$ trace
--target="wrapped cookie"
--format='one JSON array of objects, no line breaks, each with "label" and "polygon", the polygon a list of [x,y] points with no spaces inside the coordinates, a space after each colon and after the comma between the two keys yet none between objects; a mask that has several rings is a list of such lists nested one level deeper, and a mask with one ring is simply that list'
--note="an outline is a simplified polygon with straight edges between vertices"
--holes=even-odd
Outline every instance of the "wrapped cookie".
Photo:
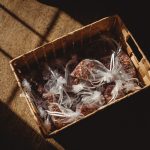
[{"label": "wrapped cookie", "polygon": [[88,113],[89,114],[95,111],[99,108],[104,105],[105,101],[103,96],[100,91],[91,91],[87,92],[82,92],[81,95],[82,95],[81,100],[79,104],[78,103],[76,108],[78,112],[79,111],[80,111],[82,115],[83,114],[85,117]]},{"label": "wrapped cookie", "polygon": [[[105,99],[106,104],[107,103],[110,102],[113,98],[112,92],[115,86],[115,84],[113,83],[112,83],[105,85],[105,86],[104,90],[103,95]],[[118,99],[124,96],[125,96],[125,94],[123,90],[118,90],[118,95],[117,93],[116,99]]]},{"label": "wrapped cookie", "polygon": [[[137,78],[137,75],[136,70],[131,60],[127,54],[123,51],[122,50],[118,52],[117,55],[118,58],[120,63],[121,63],[122,66],[124,71],[129,75],[130,75],[131,78]],[[105,57],[104,57],[99,60],[106,66],[106,68],[110,69],[110,66],[111,62],[110,64],[111,58],[112,55],[110,55]]]},{"label": "wrapped cookie", "polygon": [[51,104],[48,108],[50,109],[48,110],[47,111],[49,115],[50,115],[54,124],[57,129],[59,129],[65,126],[66,125],[71,123],[83,117],[82,116],[80,113],[81,112],[75,112],[70,109],[65,108],[57,103],[51,103]]}]

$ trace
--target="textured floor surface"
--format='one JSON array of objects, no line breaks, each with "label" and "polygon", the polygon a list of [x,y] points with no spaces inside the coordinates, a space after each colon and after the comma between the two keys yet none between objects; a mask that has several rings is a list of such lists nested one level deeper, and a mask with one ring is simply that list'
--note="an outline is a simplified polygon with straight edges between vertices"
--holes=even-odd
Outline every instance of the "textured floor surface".
[{"label": "textured floor surface", "polygon": [[[0,46],[0,82],[1,88],[0,93],[1,97],[1,104],[3,107],[7,107],[11,108],[4,113],[5,120],[7,117],[7,122],[11,128],[9,132],[15,132],[11,134],[17,134],[18,138],[22,138],[21,142],[25,138],[29,137],[30,133],[27,127],[30,127],[36,131],[31,133],[32,141],[31,145],[35,148],[45,145],[45,143],[40,143],[35,141],[40,139],[40,135],[34,133],[39,133],[39,129],[35,123],[26,102],[25,102],[24,98],[20,98],[19,96],[21,92],[17,85],[16,81],[12,72],[9,65],[10,60],[43,44],[67,33],[78,28],[82,25],[76,21],[64,12],[58,8],[51,6],[45,5],[36,1],[26,0],[27,1],[19,0],[4,0],[0,2]],[[10,118],[10,116],[7,116],[9,111],[14,113],[14,118]],[[19,125],[22,121],[26,123],[26,127]],[[32,144],[32,143],[39,143],[34,146]],[[31,144],[27,142],[29,146]]]},{"label": "textured floor surface", "polygon": [[[106,1],[101,4],[95,0],[95,1],[71,2],[67,0],[64,2],[47,0],[38,0],[40,1],[32,0],[0,0],[0,132],[0,143],[6,147],[3,149],[40,149],[44,150],[50,149],[54,149],[51,144],[55,141],[46,142],[41,136],[37,125],[36,124],[24,98],[19,97],[21,91],[18,87],[9,65],[10,60],[39,46],[56,38],[87,24],[109,15],[119,14],[129,29],[133,34],[141,46],[148,58],[150,58],[150,48],[149,43],[150,25],[148,19],[148,10],[145,4],[137,6],[130,4],[130,2],[121,2],[114,1],[113,3],[106,0]],[[67,144],[67,138],[71,140],[72,137],[68,135],[67,137],[63,136],[61,138],[57,137],[56,140],[64,146],[73,149],[80,147],[80,145],[74,145],[78,140],[73,138],[72,145]],[[88,137],[87,143],[83,142],[88,145],[88,143],[95,144]],[[144,6],[144,12],[139,10]],[[89,135],[83,131],[81,134]],[[81,138],[78,143],[82,145]],[[110,139],[107,136],[105,141]],[[90,131],[91,126],[87,126]],[[57,144],[57,148],[61,148]],[[143,113],[147,115],[147,112]],[[90,135],[94,137],[94,134]]]}]

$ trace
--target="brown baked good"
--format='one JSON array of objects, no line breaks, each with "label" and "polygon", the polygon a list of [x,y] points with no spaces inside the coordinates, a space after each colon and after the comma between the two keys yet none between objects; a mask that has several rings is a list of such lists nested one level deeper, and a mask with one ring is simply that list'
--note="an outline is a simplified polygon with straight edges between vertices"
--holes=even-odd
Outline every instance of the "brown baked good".
[{"label": "brown baked good", "polygon": [[[55,127],[58,129],[62,128],[63,127],[69,123],[65,123],[64,121],[61,121],[65,119],[65,117],[63,117],[55,116],[51,115],[51,118]],[[59,107],[56,103],[52,103],[49,108],[50,110],[50,111],[54,112],[58,112],[62,113]]]},{"label": "brown baked good", "polygon": [[129,56],[123,51],[122,51],[120,52],[119,52],[118,56],[120,63],[121,63],[124,70],[129,76],[130,74],[130,77],[134,78],[138,77],[137,76],[136,70]]},{"label": "brown baked good", "polygon": [[[112,83],[105,85],[105,89],[103,93],[104,99],[105,97],[105,102],[108,103],[112,98],[112,94],[111,93],[113,89],[113,88],[116,86]],[[118,96],[115,98],[118,99],[122,97],[125,96],[125,92],[124,94],[123,90],[119,90],[121,91],[118,91]]]},{"label": "brown baked good", "polygon": [[95,62],[88,61],[85,59],[86,60],[82,60],[75,68],[71,74],[71,75],[80,79],[87,80],[89,79],[89,76],[90,74],[89,69],[90,71],[92,67],[93,68],[95,64],[93,63]]},{"label": "brown baked good", "polygon": [[[120,51],[117,55],[118,58],[122,66],[124,71],[129,75],[130,75],[131,78],[137,78],[137,75],[136,70],[130,58],[124,51]],[[111,55],[109,56],[107,56],[100,59],[100,60],[105,66],[105,68],[106,66],[109,70],[110,66]]]},{"label": "brown baked good", "polygon": [[76,109],[80,109],[80,112],[85,116],[97,110],[97,109],[101,106],[96,103],[93,104],[83,104],[77,107],[79,108]]}]

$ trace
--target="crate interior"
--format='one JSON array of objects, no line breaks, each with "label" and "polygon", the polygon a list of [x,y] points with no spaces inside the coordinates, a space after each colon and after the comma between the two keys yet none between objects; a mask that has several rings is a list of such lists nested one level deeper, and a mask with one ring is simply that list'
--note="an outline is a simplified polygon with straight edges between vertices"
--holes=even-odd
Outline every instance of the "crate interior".
[{"label": "crate interior", "polygon": [[[121,43],[122,49],[124,51],[131,57],[131,55],[133,55],[132,49],[130,49],[127,45],[123,36],[122,31],[122,25],[117,18],[113,17],[112,18],[108,18],[94,24],[87,26],[82,29],[75,32],[71,33],[64,37],[56,40],[53,42],[40,47],[14,60],[13,60],[12,64],[15,72],[18,78],[20,83],[21,83],[24,78],[28,80],[31,84],[34,90],[35,87],[36,89],[36,84],[45,84],[42,77],[42,70],[45,64],[47,64],[53,69],[57,69],[60,73],[64,74],[64,68],[66,64],[72,57],[76,57],[78,61],[78,63],[83,59],[88,58],[100,60],[100,58],[104,57],[112,53],[112,52],[108,50],[103,50],[105,49],[109,49],[116,46],[112,43],[109,43],[101,42],[100,38],[104,36],[109,37],[114,39],[119,43]],[[149,76],[145,81],[143,78],[144,75],[143,71],[140,71],[140,67],[144,67],[146,71],[144,72],[147,72],[149,68],[145,66],[144,62],[143,65],[135,66],[137,70],[138,76],[140,80],[144,86],[148,85],[150,81],[150,80]],[[135,59],[140,59],[139,60],[139,61],[143,61],[142,59],[142,55],[138,54],[138,58],[136,58],[134,54]],[[74,66],[70,69],[74,70]]]}]

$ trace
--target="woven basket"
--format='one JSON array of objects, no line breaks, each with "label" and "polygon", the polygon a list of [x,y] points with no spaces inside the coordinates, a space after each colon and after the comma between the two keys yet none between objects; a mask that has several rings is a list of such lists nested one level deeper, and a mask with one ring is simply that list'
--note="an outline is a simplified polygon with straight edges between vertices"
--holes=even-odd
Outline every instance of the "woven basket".
[{"label": "woven basket", "polygon": [[[80,49],[80,51],[76,52],[78,55],[83,55],[82,48],[83,46],[88,44],[100,34],[104,32],[108,32],[112,34],[121,44],[131,59],[139,75],[145,86],[140,90],[142,90],[150,86],[150,64],[149,62],[138,45],[135,40],[122,21],[119,16],[115,15],[115,16],[105,18],[88,25],[81,28],[66,35],[55,40],[51,42],[26,53],[10,61],[10,65],[12,69],[17,81],[19,86],[23,91],[23,88],[21,84],[23,79],[28,74],[42,62],[49,62],[49,61],[61,58],[67,58],[74,53],[75,53],[75,50]],[[79,123],[82,119],[76,122],[68,125],[58,130],[56,130],[49,135],[48,134],[45,129],[43,125],[43,123],[39,115],[38,111],[36,107],[32,101],[26,97],[26,100],[29,105],[30,108],[38,125],[41,130],[42,134],[46,137],[48,137],[57,133],[61,131],[65,128],[71,127],[73,125],[72,124]],[[106,105],[102,107],[98,110],[100,113],[101,109],[103,109],[109,105],[115,104],[116,103],[127,98],[128,97],[140,91],[136,91],[136,92],[126,95],[125,97]],[[85,119],[90,116],[95,114],[97,112],[93,112],[85,117],[84,119]]]}]

